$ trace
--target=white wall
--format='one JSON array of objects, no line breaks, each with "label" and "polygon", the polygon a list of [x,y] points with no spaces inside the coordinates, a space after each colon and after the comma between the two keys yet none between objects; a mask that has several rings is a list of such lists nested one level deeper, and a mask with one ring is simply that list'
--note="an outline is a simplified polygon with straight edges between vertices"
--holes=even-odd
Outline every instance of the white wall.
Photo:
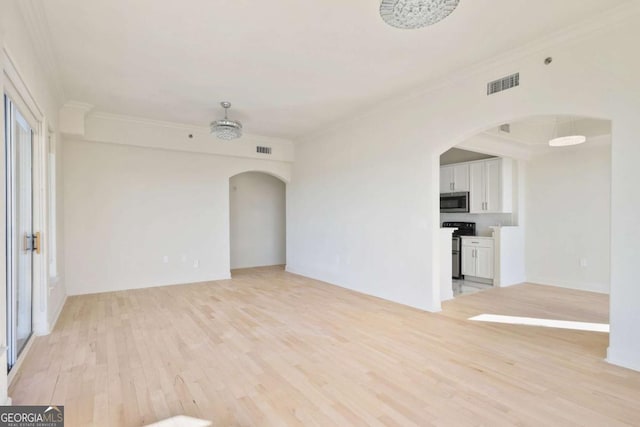
[{"label": "white wall", "polygon": [[520,226],[507,227],[495,227],[493,233],[496,257],[495,261],[494,280],[494,286],[503,287],[525,283],[526,281],[525,242],[525,232],[524,227]]},{"label": "white wall", "polygon": [[254,172],[247,172],[231,177],[229,181],[230,203],[230,231],[231,269],[285,264],[286,260],[285,236],[286,220],[286,202],[285,198],[286,188],[285,183],[277,178],[264,173]]},{"label": "white wall", "polygon": [[[561,286],[597,292],[609,292],[610,270],[611,145],[589,142],[575,147],[559,148],[544,155],[537,156],[528,162],[527,171],[526,196],[527,225],[526,238],[527,279],[531,282]],[[587,261],[587,265],[583,267],[580,263],[581,258]]]},{"label": "white wall", "polygon": [[[50,69],[34,45],[42,40],[34,40],[22,13],[30,8],[17,0],[0,0],[0,91],[2,96],[11,79],[17,79],[11,83],[20,90],[20,95],[29,98],[39,113],[43,128],[57,133],[57,112],[61,102],[60,93],[52,82]],[[36,301],[34,313],[34,329],[36,333],[45,333],[52,327],[66,296],[64,277],[64,268],[59,268],[57,280],[46,280],[38,284],[39,289],[33,290]],[[0,292],[0,346],[4,347],[6,343],[6,291]],[[0,405],[6,402],[6,369],[0,376]],[[0,137],[4,144],[4,102],[0,102]],[[58,233],[62,232],[62,205],[58,203]],[[5,265],[3,261],[0,265],[0,275],[4,289],[6,285]],[[63,258],[63,239],[59,236],[57,248],[59,260]],[[6,223],[5,212],[5,201],[2,197],[0,204],[2,223]],[[0,357],[0,364],[6,366],[6,353],[2,350]],[[0,245],[0,259],[5,259],[5,245]],[[0,152],[0,163],[5,164],[4,148]],[[0,239],[5,241],[5,229],[1,226]],[[62,158],[58,157],[57,162],[58,170],[61,170]],[[4,187],[4,173],[1,173],[0,186]],[[58,194],[61,194],[62,180],[58,181]],[[60,146],[60,138],[56,138],[57,150]],[[43,237],[46,246],[47,233],[43,228],[45,232]],[[42,195],[47,195],[44,188]],[[42,214],[47,213],[45,208]]]},{"label": "white wall", "polygon": [[238,173],[251,170],[264,170],[286,179],[289,175],[289,163],[136,147],[116,144],[69,140],[64,143],[64,193],[67,290],[71,295],[222,279],[230,276],[229,251],[229,177]]},{"label": "white wall", "polygon": [[[288,190],[287,266],[289,270],[387,299],[430,310],[440,310],[437,228],[439,224],[438,200],[439,154],[489,127],[537,114],[568,114],[613,119],[612,178],[612,255],[610,360],[615,363],[640,369],[640,287],[636,286],[635,251],[631,250],[640,239],[640,226],[636,220],[640,209],[640,194],[635,187],[640,179],[640,147],[638,143],[640,103],[640,57],[634,54],[640,30],[635,21],[640,13],[637,4],[629,4],[628,8],[527,47],[421,90],[395,103],[387,103],[332,129],[305,139],[296,148],[293,181]],[[486,97],[486,82],[517,71],[521,74],[520,87]],[[544,65],[544,58],[551,55],[555,60],[551,66]]]}]

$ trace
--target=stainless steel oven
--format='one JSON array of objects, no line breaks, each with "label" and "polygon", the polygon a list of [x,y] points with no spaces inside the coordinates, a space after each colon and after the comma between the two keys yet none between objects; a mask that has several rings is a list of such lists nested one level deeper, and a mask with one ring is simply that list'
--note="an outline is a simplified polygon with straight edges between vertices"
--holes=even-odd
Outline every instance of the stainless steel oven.
[{"label": "stainless steel oven", "polygon": [[476,232],[476,224],[471,222],[443,222],[442,227],[445,228],[453,228],[455,229],[452,234],[452,277],[455,279],[460,279],[463,277],[461,271],[461,236],[475,236]]},{"label": "stainless steel oven", "polygon": [[452,277],[457,279],[461,278],[461,238],[458,236],[452,236]]},{"label": "stainless steel oven", "polygon": [[440,213],[469,212],[469,192],[456,192],[452,193],[440,193]]}]

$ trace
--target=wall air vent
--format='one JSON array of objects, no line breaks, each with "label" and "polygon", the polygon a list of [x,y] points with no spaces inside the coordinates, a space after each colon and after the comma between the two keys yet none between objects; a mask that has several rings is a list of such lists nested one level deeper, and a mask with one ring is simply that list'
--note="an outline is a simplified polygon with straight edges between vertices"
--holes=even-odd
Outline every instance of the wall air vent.
[{"label": "wall air vent", "polygon": [[503,91],[514,87],[519,86],[519,73],[516,73],[505,77],[488,83],[487,86],[487,95],[489,95]]},{"label": "wall air vent", "polygon": [[262,146],[258,146],[256,147],[256,151],[257,153],[266,154],[271,154],[272,152],[272,148],[270,147]]}]

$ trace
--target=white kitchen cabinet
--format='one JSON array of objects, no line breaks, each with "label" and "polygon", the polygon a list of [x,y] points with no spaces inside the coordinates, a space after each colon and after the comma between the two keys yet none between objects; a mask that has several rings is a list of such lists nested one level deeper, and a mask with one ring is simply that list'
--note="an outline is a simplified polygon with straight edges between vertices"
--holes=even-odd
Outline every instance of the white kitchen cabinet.
[{"label": "white kitchen cabinet", "polygon": [[485,166],[483,162],[477,162],[470,165],[470,192],[469,209],[470,213],[484,213],[484,206],[486,189],[484,175]]},{"label": "white kitchen cabinet", "polygon": [[462,238],[462,274],[466,276],[472,276],[487,279],[494,279],[494,243],[492,238],[478,237],[465,237]]},{"label": "white kitchen cabinet", "polygon": [[493,279],[494,275],[494,251],[493,247],[477,247],[476,250],[476,272],[475,276],[480,278]]},{"label": "white kitchen cabinet", "polygon": [[513,168],[511,159],[501,158],[490,159],[474,162],[470,164],[470,213],[508,213],[512,212],[512,180]]},{"label": "white kitchen cabinet", "polygon": [[466,163],[462,164],[457,164],[442,166],[440,169],[440,193],[461,192],[469,191],[470,177],[469,178],[470,165]]},{"label": "white kitchen cabinet", "polygon": [[475,255],[475,248],[471,246],[462,246],[461,257],[461,273],[464,275],[468,275],[475,276],[477,271]]}]

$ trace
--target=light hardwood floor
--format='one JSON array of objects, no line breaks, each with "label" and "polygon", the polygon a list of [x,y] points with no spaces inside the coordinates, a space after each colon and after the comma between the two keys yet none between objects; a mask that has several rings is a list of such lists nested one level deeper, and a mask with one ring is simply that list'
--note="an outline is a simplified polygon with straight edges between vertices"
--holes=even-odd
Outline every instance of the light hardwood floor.
[{"label": "light hardwood floor", "polygon": [[354,426],[464,426],[468,425],[597,426],[640,425],[640,374],[604,363],[608,334],[522,326],[476,323],[466,319],[480,312],[602,322],[607,320],[607,296],[533,285],[491,290],[460,297],[445,304],[443,314],[430,314],[273,269],[237,271],[233,280],[70,297],[53,334],[37,338],[9,393],[17,404],[64,404],[68,426],[85,425],[136,426],[181,414],[212,420],[215,426],[255,425],[260,426]]}]

